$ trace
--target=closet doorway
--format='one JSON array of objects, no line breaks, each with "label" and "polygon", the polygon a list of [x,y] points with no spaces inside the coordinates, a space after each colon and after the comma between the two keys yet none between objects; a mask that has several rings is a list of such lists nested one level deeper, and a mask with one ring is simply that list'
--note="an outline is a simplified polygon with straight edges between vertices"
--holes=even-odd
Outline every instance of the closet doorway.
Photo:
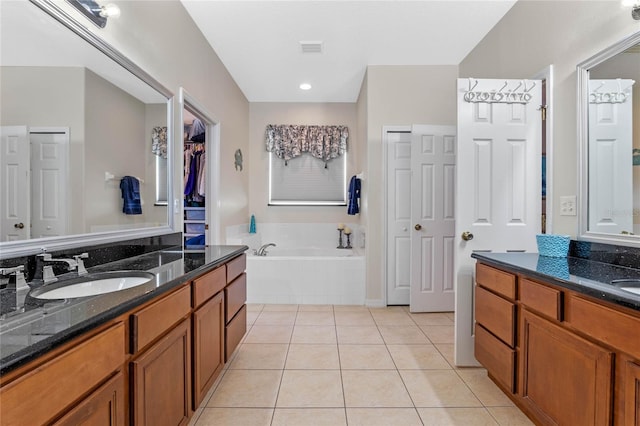
[{"label": "closet doorway", "polygon": [[179,97],[180,119],[182,126],[182,161],[180,198],[176,198],[175,203],[181,203],[182,207],[183,227],[183,244],[186,251],[203,251],[205,246],[221,243],[219,211],[218,207],[220,174],[219,160],[220,142],[220,123],[206,110],[202,104],[181,88]]}]

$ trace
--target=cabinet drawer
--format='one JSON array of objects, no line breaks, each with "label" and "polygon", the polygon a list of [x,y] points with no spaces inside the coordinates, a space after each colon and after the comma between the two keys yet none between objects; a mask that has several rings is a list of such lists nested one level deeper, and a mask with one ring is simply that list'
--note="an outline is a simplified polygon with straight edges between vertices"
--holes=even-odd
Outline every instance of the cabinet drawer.
[{"label": "cabinet drawer", "polygon": [[237,277],[245,271],[246,267],[246,254],[242,254],[241,256],[237,257],[230,261],[226,264],[227,272],[227,283],[231,282]]},{"label": "cabinet drawer", "polygon": [[225,360],[227,362],[246,332],[246,306],[243,306],[237,314],[225,328]]},{"label": "cabinet drawer", "polygon": [[640,318],[623,313],[571,294],[567,301],[565,313],[565,319],[571,326],[593,338],[629,354],[636,358],[640,358],[640,340],[637,336],[640,329]]},{"label": "cabinet drawer", "polygon": [[488,291],[481,287],[476,286],[475,314],[477,322],[505,343],[511,347],[515,347],[515,323],[516,305]]},{"label": "cabinet drawer", "polygon": [[190,312],[191,304],[191,295],[190,286],[185,286],[159,301],[154,303],[131,315],[132,320],[131,335],[131,353],[134,353],[142,349],[158,337],[167,331]]},{"label": "cabinet drawer", "polygon": [[197,307],[220,291],[223,290],[226,284],[226,270],[224,266],[221,266],[198,278],[193,281],[193,306]]},{"label": "cabinet drawer", "polygon": [[124,398],[125,388],[124,375],[120,372],[108,381],[86,398],[78,404],[62,418],[54,423],[55,426],[100,425],[121,426],[125,426],[125,409]]},{"label": "cabinet drawer", "polygon": [[556,320],[562,321],[562,292],[553,288],[531,281],[527,279],[522,279],[520,283],[520,298],[521,302],[531,309]]},{"label": "cabinet drawer", "polygon": [[49,422],[51,418],[77,400],[123,365],[125,358],[125,328],[123,323],[119,323],[83,342],[73,346],[67,351],[0,389],[0,399],[2,403],[2,414],[0,418],[0,425],[24,424],[44,424]]},{"label": "cabinet drawer", "polygon": [[477,264],[476,269],[476,283],[506,297],[514,301],[516,297],[516,279],[515,275],[505,272],[483,264]]},{"label": "cabinet drawer", "polygon": [[512,393],[515,393],[515,351],[496,338],[481,326],[477,324],[475,326],[475,357],[487,370],[496,380]]},{"label": "cabinet drawer", "polygon": [[246,274],[243,273],[235,280],[225,288],[225,322],[229,323],[234,316],[246,302]]}]

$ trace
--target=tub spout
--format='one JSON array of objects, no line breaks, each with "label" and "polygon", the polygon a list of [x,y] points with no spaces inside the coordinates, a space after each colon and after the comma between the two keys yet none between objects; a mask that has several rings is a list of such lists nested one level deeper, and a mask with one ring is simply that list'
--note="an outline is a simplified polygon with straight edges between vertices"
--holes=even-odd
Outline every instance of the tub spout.
[{"label": "tub spout", "polygon": [[256,254],[258,256],[266,256],[267,254],[266,248],[273,246],[274,247],[277,245],[274,243],[263,244],[257,251]]}]

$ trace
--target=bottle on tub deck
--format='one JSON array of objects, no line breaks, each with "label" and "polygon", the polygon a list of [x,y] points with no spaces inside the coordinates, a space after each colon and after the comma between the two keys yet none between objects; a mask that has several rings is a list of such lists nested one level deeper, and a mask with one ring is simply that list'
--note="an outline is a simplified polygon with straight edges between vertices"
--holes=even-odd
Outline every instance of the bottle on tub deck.
[{"label": "bottle on tub deck", "polygon": [[251,234],[255,234],[256,232],[256,226],[255,219],[255,215],[251,215],[249,233]]}]

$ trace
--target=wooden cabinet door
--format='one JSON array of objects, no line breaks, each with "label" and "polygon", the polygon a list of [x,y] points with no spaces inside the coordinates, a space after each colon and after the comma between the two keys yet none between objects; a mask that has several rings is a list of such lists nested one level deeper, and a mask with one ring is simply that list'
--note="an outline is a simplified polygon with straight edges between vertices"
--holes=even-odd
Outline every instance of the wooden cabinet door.
[{"label": "wooden cabinet door", "polygon": [[193,410],[197,408],[224,366],[224,301],[223,292],[220,292],[193,314],[193,346],[194,364],[193,369],[194,387]]},{"label": "wooden cabinet door", "polygon": [[116,426],[125,424],[125,410],[124,397],[125,387],[123,374],[120,372],[95,391],[54,424],[60,426],[75,426],[79,425],[104,426]]},{"label": "wooden cabinet door", "polygon": [[131,362],[132,406],[133,421],[135,425],[184,425],[188,422],[190,411],[191,364],[190,359],[190,320],[184,320],[165,336],[135,360]]},{"label": "wooden cabinet door", "polygon": [[573,425],[611,425],[612,415],[613,353],[579,337],[522,308],[522,331],[520,373],[520,393],[527,405],[542,424]]},{"label": "wooden cabinet door", "polygon": [[624,397],[625,401],[625,426],[640,426],[640,365],[630,361],[627,361],[626,366],[627,373],[625,375],[625,393]]}]

